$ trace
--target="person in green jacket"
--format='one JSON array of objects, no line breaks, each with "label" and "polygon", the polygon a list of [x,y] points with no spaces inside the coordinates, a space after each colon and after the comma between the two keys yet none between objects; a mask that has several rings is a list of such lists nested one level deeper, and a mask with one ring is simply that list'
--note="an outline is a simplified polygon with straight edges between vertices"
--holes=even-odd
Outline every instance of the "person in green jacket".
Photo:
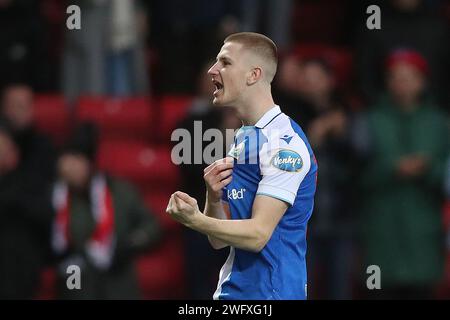
[{"label": "person in green jacket", "polygon": [[367,156],[361,179],[363,199],[362,233],[364,237],[365,266],[375,265],[380,267],[381,290],[371,290],[369,296],[387,299],[432,298],[433,286],[441,279],[443,268],[444,240],[441,214],[445,163],[450,150],[447,116],[425,99],[426,81],[428,70],[427,61],[418,52],[403,49],[395,51],[388,56],[386,67],[387,71],[387,94],[381,98],[378,104],[365,114],[366,135],[359,131],[359,139],[366,137],[365,148]]},{"label": "person in green jacket", "polygon": [[95,167],[96,133],[95,127],[87,123],[78,128],[58,159],[59,180],[54,184],[52,200],[55,215],[52,227],[52,247],[58,258],[57,273],[57,299],[140,299],[140,295],[134,263],[135,255],[146,250],[158,242],[161,231],[156,221],[147,209],[132,186],[122,181],[99,172]]}]

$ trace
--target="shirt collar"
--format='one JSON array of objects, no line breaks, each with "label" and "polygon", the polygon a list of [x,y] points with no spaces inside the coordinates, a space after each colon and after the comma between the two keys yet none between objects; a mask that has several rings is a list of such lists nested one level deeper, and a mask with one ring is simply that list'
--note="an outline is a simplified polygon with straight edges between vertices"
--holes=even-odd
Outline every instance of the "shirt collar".
[{"label": "shirt collar", "polygon": [[281,113],[280,107],[277,105],[276,105],[269,110],[259,119],[255,125],[255,127],[259,128],[263,128],[268,125],[271,121]]}]

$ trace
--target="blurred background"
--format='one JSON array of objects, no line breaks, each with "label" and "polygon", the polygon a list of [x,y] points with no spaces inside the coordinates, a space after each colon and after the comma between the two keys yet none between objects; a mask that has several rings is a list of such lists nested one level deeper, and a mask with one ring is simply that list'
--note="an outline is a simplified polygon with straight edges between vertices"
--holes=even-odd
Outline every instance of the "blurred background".
[{"label": "blurred background", "polygon": [[[305,130],[314,150],[320,167],[315,209],[308,228],[309,299],[449,299],[450,295],[450,147],[449,135],[450,85],[450,0],[395,0],[375,1],[353,0],[72,0],[0,0],[0,299],[211,299],[228,250],[214,251],[204,236],[181,227],[164,214],[170,194],[180,189],[194,196],[202,207],[204,199],[203,164],[174,166],[171,161],[171,132],[178,127],[194,132],[194,121],[202,121],[203,128],[236,129],[241,125],[231,110],[211,108],[212,85],[206,74],[227,35],[239,31],[261,32],[272,38],[279,46],[280,64],[272,87],[276,103]],[[66,8],[73,3],[81,7],[81,30],[68,30]],[[381,7],[381,30],[368,30],[366,8],[373,3]],[[80,266],[82,290],[67,290],[67,266],[74,264]],[[367,266],[378,265],[381,270],[381,290],[367,290]]]}]

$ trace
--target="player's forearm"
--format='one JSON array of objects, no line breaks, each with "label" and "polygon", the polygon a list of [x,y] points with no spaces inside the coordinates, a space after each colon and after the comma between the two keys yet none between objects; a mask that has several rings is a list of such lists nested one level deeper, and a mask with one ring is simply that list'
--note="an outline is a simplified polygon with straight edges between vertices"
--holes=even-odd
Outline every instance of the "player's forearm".
[{"label": "player's forearm", "polygon": [[204,213],[206,216],[218,219],[227,219],[221,200],[217,201],[214,201],[209,198],[208,193],[206,193],[206,199]]},{"label": "player's forearm", "polygon": [[[206,198],[204,214],[209,217],[219,219],[227,219],[227,217],[222,204],[220,200],[217,202],[212,201],[208,199],[208,195],[207,193]],[[229,245],[213,236],[207,235],[209,241],[211,245],[214,249],[221,249]]]},{"label": "player's forearm", "polygon": [[253,219],[235,220],[221,220],[204,215],[198,215],[196,219],[186,226],[192,229],[207,235],[226,244],[237,248],[254,252],[259,252],[264,247],[271,235],[267,234],[266,230],[258,226]]}]

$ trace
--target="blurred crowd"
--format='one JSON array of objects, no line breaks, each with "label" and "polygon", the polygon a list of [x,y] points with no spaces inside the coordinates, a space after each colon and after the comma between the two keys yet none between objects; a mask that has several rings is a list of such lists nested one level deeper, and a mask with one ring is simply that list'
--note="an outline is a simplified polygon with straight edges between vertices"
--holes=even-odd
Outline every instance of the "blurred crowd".
[{"label": "blurred crowd", "polygon": [[[312,299],[419,299],[450,298],[450,1],[442,0],[341,1],[337,0],[145,0],[0,0],[0,299],[107,299],[172,298],[211,299],[218,279],[218,273],[227,256],[226,250],[213,251],[205,236],[169,223],[163,213],[171,192],[182,189],[198,200],[200,209],[204,203],[203,164],[169,166],[166,172],[154,154],[171,154],[170,130],[181,127],[195,135],[194,121],[202,122],[202,133],[211,128],[238,129],[241,124],[230,108],[216,109],[211,104],[213,86],[206,74],[226,35],[240,31],[264,32],[278,44],[280,61],[272,89],[276,103],[305,130],[320,167],[315,207],[308,229],[308,296]],[[130,156],[115,151],[102,158],[105,135],[102,117],[79,122],[80,101],[85,97],[100,97],[117,101],[144,98],[144,115],[151,114],[142,137],[126,140],[113,125],[116,135],[106,141],[109,146],[145,144],[147,150],[137,157],[141,166],[155,162],[149,175],[162,175],[162,179],[141,184],[145,174],[119,174],[98,164]],[[42,96],[60,97],[69,121],[52,135],[36,122],[40,111],[36,102]],[[81,9],[81,30],[66,29],[67,5],[76,3]],[[373,3],[381,7],[381,30],[368,30],[366,8]],[[70,264],[81,267],[82,290],[69,290],[66,283]],[[367,290],[368,266],[377,264],[381,271],[381,290]],[[176,183],[171,184],[168,172],[174,172]],[[120,108],[114,103],[107,113]],[[161,134],[164,125],[170,134]]]}]

